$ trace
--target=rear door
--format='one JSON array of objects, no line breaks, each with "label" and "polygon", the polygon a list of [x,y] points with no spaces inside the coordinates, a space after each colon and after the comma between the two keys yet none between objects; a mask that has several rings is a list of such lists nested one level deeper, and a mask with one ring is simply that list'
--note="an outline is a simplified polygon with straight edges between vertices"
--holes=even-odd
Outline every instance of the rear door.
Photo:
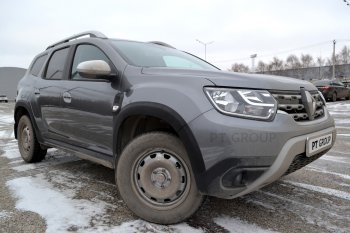
[{"label": "rear door", "polygon": [[33,111],[36,118],[36,121],[41,132],[45,137],[55,139],[62,139],[61,127],[60,126],[62,123],[60,116],[61,110],[61,94],[64,89],[63,81],[66,77],[66,68],[67,60],[69,52],[69,47],[65,47],[57,50],[52,53],[46,66],[43,73],[42,78],[36,78],[34,86]]},{"label": "rear door", "polygon": [[73,144],[76,146],[109,155],[112,155],[113,147],[113,115],[114,117],[113,106],[115,103],[119,103],[119,79],[115,77],[111,79],[88,79],[80,76],[77,70],[78,64],[85,61],[94,60],[105,60],[111,67],[113,71],[115,69],[112,63],[105,53],[99,48],[91,44],[79,44],[74,47],[75,51],[70,66],[70,70],[68,80],[64,81],[65,85],[65,89],[62,93],[62,111],[60,115],[60,120],[65,123],[61,125],[61,129],[67,143]]}]

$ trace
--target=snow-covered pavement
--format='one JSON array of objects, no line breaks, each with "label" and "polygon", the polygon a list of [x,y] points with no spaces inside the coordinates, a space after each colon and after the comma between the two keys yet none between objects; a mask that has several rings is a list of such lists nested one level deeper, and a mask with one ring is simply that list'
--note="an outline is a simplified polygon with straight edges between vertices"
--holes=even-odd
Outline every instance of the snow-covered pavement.
[{"label": "snow-covered pavement", "polygon": [[35,164],[26,164],[21,159],[13,133],[13,104],[0,104],[0,232],[182,232],[186,233],[207,232],[350,232],[350,101],[343,101],[335,103],[329,103],[328,107],[336,120],[338,135],[335,147],[323,157],[304,168],[258,191],[233,200],[226,200],[214,198],[207,198],[202,208],[189,220],[181,224],[165,226],[149,223],[139,219],[131,213],[118,195],[114,180],[114,171],[102,166],[80,159],[69,153],[54,149],[50,149],[46,158],[43,162]]}]

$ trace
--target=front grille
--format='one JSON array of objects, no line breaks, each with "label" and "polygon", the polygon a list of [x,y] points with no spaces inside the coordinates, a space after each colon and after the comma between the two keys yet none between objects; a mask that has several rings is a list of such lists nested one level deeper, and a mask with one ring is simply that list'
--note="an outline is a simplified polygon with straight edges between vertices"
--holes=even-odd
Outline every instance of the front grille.
[{"label": "front grille", "polygon": [[305,153],[297,155],[292,162],[288,169],[285,173],[284,175],[287,175],[298,170],[312,162],[319,158],[323,155],[329,151],[329,149],[324,151],[323,151],[310,157],[307,157]]},{"label": "front grille", "polygon": [[[306,109],[302,101],[301,93],[299,92],[274,91],[271,91],[272,94],[278,102],[278,110],[284,111],[285,112],[292,116],[295,121],[309,121],[309,117],[306,111]],[[315,120],[324,116],[324,104],[320,95],[318,91],[309,91],[312,96],[316,101],[316,110],[314,116],[314,120]]]}]

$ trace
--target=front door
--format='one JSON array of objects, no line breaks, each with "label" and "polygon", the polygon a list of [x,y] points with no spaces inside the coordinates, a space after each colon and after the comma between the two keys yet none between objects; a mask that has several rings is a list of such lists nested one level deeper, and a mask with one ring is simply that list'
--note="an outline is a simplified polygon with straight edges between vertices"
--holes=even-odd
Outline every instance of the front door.
[{"label": "front door", "polygon": [[78,64],[85,61],[94,60],[104,60],[114,69],[113,64],[103,52],[102,50],[91,44],[81,44],[76,47],[72,61],[70,74],[68,80],[64,81],[66,88],[62,94],[62,111],[60,115],[64,124],[61,125],[62,131],[66,138],[68,143],[87,149],[108,155],[112,155],[113,151],[113,105],[119,103],[118,97],[120,96],[119,85],[118,87],[119,79],[115,77],[109,80],[105,79],[89,79],[81,77],[77,71]]}]

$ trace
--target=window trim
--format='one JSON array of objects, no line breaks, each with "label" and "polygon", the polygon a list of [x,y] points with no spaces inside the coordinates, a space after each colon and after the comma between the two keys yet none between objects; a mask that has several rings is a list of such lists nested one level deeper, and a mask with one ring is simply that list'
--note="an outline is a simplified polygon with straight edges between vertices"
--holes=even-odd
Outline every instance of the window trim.
[{"label": "window trim", "polygon": [[[67,65],[70,59],[70,54],[71,46],[63,46],[65,47],[61,47],[54,50],[50,52],[49,58],[46,63],[44,71],[42,73],[42,78],[46,80],[66,80],[67,78],[67,74],[66,69],[67,71]],[[46,77],[47,73],[48,67],[53,56],[56,52],[64,49],[68,49],[68,52],[66,60],[63,67],[63,72],[62,79],[49,79]]]},{"label": "window trim", "polygon": [[[35,58],[31,65],[29,69],[29,74],[36,77],[41,77],[42,71],[45,68],[47,60],[49,56],[48,57],[48,53],[45,53]],[[33,74],[32,71],[36,62],[41,58],[43,57],[46,57],[42,64],[40,69],[39,70],[37,75]]]},{"label": "window trim", "polygon": [[111,80],[107,79],[91,79],[85,78],[71,79],[71,75],[74,61],[75,55],[77,50],[80,45],[88,45],[93,46],[100,50],[107,58],[109,60],[109,64],[111,67],[112,73],[115,73],[117,77],[117,70],[109,56],[105,53],[103,49],[95,44],[87,42],[82,42],[80,43],[79,43],[72,45],[71,50],[71,55],[69,61],[69,68],[68,75],[66,80],[69,81],[80,81],[99,82],[111,82]]}]

